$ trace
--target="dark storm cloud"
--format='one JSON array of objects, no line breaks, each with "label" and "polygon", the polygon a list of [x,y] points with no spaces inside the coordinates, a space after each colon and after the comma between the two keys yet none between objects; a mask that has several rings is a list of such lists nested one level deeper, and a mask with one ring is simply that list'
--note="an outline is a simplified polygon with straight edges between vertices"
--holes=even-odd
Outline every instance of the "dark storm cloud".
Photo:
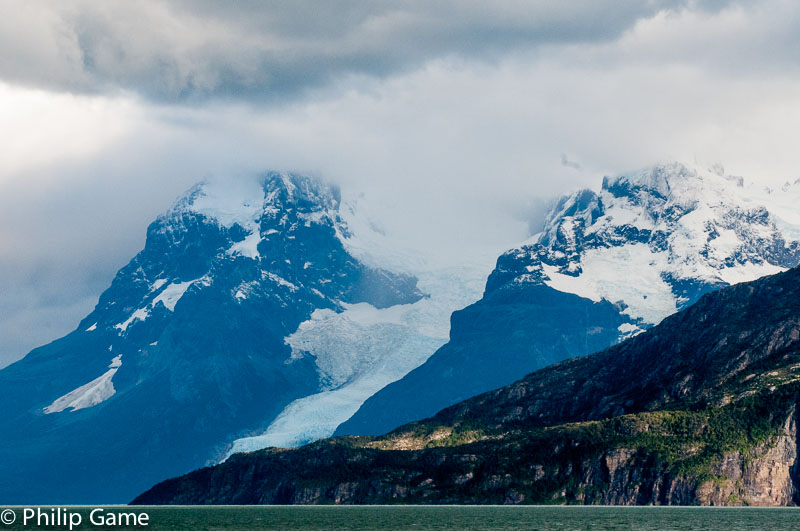
[{"label": "dark storm cloud", "polygon": [[102,92],[124,89],[161,101],[195,101],[218,97],[269,100],[298,95],[346,75],[383,76],[412,69],[441,56],[490,60],[505,51],[557,44],[608,41],[620,36],[642,18],[687,6],[720,9],[726,1],[637,0],[548,2],[494,1],[347,1],[333,2],[302,0],[217,2],[188,0],[171,2],[40,2],[0,4],[5,23],[0,22],[0,79],[17,84],[77,92]]}]

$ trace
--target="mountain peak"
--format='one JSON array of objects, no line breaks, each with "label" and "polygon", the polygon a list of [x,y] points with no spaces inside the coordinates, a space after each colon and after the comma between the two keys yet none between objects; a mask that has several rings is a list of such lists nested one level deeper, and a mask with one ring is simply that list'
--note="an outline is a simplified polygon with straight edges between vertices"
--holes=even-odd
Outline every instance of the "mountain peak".
[{"label": "mountain peak", "polygon": [[[584,189],[565,196],[556,203],[547,217],[543,231],[536,242],[508,252],[498,262],[498,267],[487,285],[487,291],[503,286],[509,281],[517,283],[544,283],[558,290],[582,296],[598,302],[604,299],[622,305],[634,322],[653,324],[690,303],[707,290],[777,272],[797,264],[800,259],[800,244],[795,240],[798,227],[784,214],[786,205],[773,205],[779,198],[767,194],[755,199],[743,187],[741,178],[727,176],[721,166],[706,170],[674,161],[605,179],[599,191]],[[772,213],[774,206],[784,219]]]},{"label": "mountain peak", "polygon": [[317,178],[294,173],[278,172],[268,172],[263,179],[263,186],[265,197],[265,206],[282,206],[293,205],[299,208],[315,210],[323,209],[338,210],[341,199],[341,193],[337,186]]},{"label": "mountain peak", "polygon": [[336,434],[381,434],[407,421],[422,418],[462,399],[514,381],[529,372],[565,358],[589,354],[637,334],[696,301],[706,292],[783,270],[799,263],[800,218],[789,200],[776,209],[776,200],[785,200],[791,194],[772,194],[762,203],[749,187],[744,194],[737,178],[727,177],[721,165],[712,171],[677,163],[668,163],[606,179],[601,189],[582,189],[565,196],[552,207],[542,232],[530,243],[508,251],[498,258],[481,300],[453,315],[450,341],[428,359],[425,364],[371,397],[349,420],[338,428]]},{"label": "mountain peak", "polygon": [[[398,313],[425,299],[414,276],[364,264],[345,247],[345,226],[339,215],[339,189],[318,179],[289,173],[268,173],[257,178],[202,182],[189,190],[148,228],[145,247],[118,273],[93,310],[71,334],[37,350],[0,373],[0,407],[18,421],[7,424],[27,427],[13,431],[1,429],[0,473],[10,479],[0,493],[7,500],[37,499],[123,501],[150,482],[217,460],[234,440],[264,431],[290,404],[331,390],[331,382],[343,386],[353,381],[362,387],[347,391],[345,400],[357,401],[364,391],[362,376],[368,375],[367,389],[403,374],[418,364],[418,355],[394,356],[397,349],[369,350],[364,345],[390,333],[403,337]],[[353,349],[314,349],[302,340],[290,345],[291,339],[315,327],[323,333],[342,322],[348,324],[347,333]],[[54,472],[64,480],[57,491],[40,474]],[[109,482],[95,479],[101,470],[114,470]],[[130,437],[129,425],[136,424],[145,437]],[[359,327],[362,320],[380,325]],[[305,427],[292,426],[297,434]]]},{"label": "mountain peak", "polygon": [[238,225],[249,232],[255,230],[259,219],[265,214],[273,214],[288,209],[296,209],[301,213],[322,212],[334,213],[338,211],[341,197],[338,187],[320,179],[290,172],[277,172],[271,171],[258,178],[248,178],[224,180],[209,180],[198,183],[181,196],[161,219],[166,220],[179,218],[186,214],[199,214],[228,229]]},{"label": "mountain peak", "polygon": [[702,179],[697,171],[688,167],[684,164],[679,162],[672,162],[655,165],[641,170],[619,175],[613,178],[603,177],[602,189],[610,192],[615,195],[633,192],[640,190],[645,190],[652,194],[655,194],[663,198],[670,196],[672,190],[678,183]]}]

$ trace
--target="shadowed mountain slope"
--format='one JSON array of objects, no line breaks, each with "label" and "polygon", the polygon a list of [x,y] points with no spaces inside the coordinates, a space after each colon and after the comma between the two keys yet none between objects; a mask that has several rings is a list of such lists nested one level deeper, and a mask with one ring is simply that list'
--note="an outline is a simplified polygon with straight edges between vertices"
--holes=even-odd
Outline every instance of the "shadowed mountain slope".
[{"label": "shadowed mountain slope", "polygon": [[223,464],[163,482],[137,498],[134,503],[588,503],[650,504],[747,504],[788,505],[798,501],[797,401],[800,388],[800,268],[706,294],[694,305],[637,336],[597,354],[568,360],[531,374],[513,384],[449,407],[430,419],[413,423],[380,437],[344,437],[321,441],[295,450],[272,449],[234,456]]}]

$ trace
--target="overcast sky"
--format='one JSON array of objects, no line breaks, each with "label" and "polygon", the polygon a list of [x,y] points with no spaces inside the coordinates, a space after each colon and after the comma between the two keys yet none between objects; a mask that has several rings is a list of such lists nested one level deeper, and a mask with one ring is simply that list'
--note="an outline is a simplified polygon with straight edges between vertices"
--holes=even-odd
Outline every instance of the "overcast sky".
[{"label": "overcast sky", "polygon": [[135,1],[49,2],[0,0],[0,325],[0,366],[73,329],[120,268],[143,246],[146,225],[194,182],[204,179],[238,179],[271,169],[309,172],[383,200],[390,198],[404,215],[385,220],[394,231],[425,235],[429,244],[457,241],[461,245],[526,237],[510,233],[509,215],[521,220],[543,199],[582,186],[598,187],[601,176],[673,159],[723,164],[728,171],[772,186],[800,177],[797,135],[800,130],[800,3],[789,0],[755,2],[583,0],[557,2],[509,0],[408,1],[162,2]]}]

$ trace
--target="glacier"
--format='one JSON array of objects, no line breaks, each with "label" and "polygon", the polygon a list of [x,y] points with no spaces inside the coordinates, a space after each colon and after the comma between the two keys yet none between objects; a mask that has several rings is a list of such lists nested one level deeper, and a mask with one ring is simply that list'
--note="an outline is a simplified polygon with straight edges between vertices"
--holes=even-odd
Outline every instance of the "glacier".
[{"label": "glacier", "polygon": [[710,170],[696,165],[672,162],[603,179],[600,190],[582,189],[566,195],[552,205],[541,231],[522,245],[502,253],[487,281],[482,299],[454,314],[450,340],[420,366],[368,398],[356,413],[336,429],[333,435],[378,435],[405,423],[428,417],[461,400],[508,384],[530,372],[571,357],[589,354],[635,335],[718,288],[785,270],[800,263],[800,244],[795,237],[800,227],[800,216],[790,206],[800,202],[800,183],[787,184],[779,190],[757,188],[739,177],[728,175],[718,166]]},{"label": "glacier", "polygon": [[[424,362],[449,339],[451,313],[480,299],[486,277],[492,269],[497,256],[507,245],[501,240],[492,245],[478,245],[457,253],[433,253],[409,246],[378,228],[380,205],[367,202],[360,196],[345,194],[340,212],[344,222],[337,234],[347,250],[365,264],[416,276],[419,289],[427,295],[417,302],[379,309],[367,303],[343,304],[344,311],[317,310],[284,340],[292,349],[292,359],[310,357],[315,361],[322,384],[320,392],[296,400],[289,404],[264,431],[234,440],[223,460],[238,452],[253,451],[268,447],[295,447],[332,435],[337,427],[353,415],[365,400],[388,384],[401,378]],[[515,235],[522,239],[525,235],[520,223]]]}]

